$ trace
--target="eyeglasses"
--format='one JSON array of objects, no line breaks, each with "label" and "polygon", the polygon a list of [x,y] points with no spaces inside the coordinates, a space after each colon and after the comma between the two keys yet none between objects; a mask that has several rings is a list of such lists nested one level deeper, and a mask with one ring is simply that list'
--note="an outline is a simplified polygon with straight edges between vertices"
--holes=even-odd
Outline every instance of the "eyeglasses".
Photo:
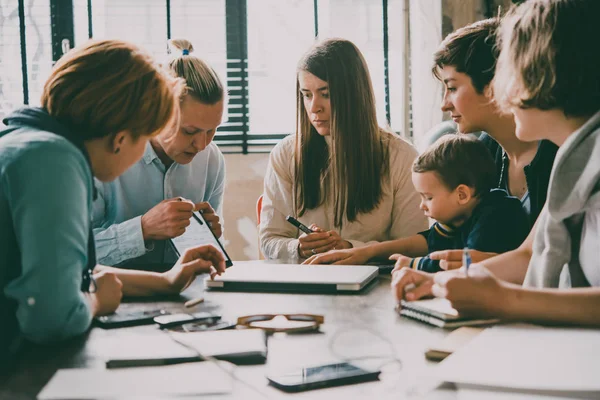
[{"label": "eyeglasses", "polygon": [[324,316],[320,315],[304,314],[259,314],[240,317],[236,320],[239,327],[261,329],[270,333],[281,332],[285,332],[289,333],[315,331],[319,329],[320,325],[324,323]]}]

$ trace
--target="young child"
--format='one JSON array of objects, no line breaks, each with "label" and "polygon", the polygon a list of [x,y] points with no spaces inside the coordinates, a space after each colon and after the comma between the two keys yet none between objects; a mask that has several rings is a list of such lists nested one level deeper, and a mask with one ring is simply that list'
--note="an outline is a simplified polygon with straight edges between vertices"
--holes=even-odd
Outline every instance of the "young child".
[{"label": "young child", "polygon": [[[449,136],[439,140],[417,159],[413,165],[412,181],[422,198],[420,206],[426,216],[436,220],[431,228],[417,235],[426,240],[427,248],[422,257],[411,258],[398,255],[397,267],[409,266],[413,268],[430,272],[440,271],[439,260],[431,260],[426,254],[439,250],[458,249],[466,248],[487,252],[502,253],[514,249],[519,246],[529,233],[529,224],[527,216],[518,199],[507,194],[504,190],[494,189],[496,173],[494,161],[482,142],[462,136]],[[397,248],[402,253],[402,246]]]},{"label": "young child", "polygon": [[466,248],[487,252],[502,253],[514,249],[520,245],[529,233],[529,220],[518,199],[510,196],[502,189],[494,189],[496,182],[496,168],[491,154],[482,142],[462,135],[450,135],[439,140],[413,162],[412,181],[421,198],[420,208],[426,216],[436,221],[430,229],[409,237],[344,251],[332,252],[306,261],[310,263],[339,263],[362,264],[370,259],[388,257],[397,259],[396,268],[409,267],[429,272],[440,271],[439,260],[431,260],[427,255],[433,251]]}]

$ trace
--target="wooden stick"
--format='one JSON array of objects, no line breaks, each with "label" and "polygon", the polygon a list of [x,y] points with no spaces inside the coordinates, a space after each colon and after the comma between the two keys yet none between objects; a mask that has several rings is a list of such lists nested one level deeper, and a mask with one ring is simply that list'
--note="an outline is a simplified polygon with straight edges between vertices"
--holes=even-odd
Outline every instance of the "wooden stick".
[{"label": "wooden stick", "polygon": [[205,301],[203,297],[198,297],[200,298],[193,299],[186,302],[184,304],[185,307],[188,308],[195,306]]}]

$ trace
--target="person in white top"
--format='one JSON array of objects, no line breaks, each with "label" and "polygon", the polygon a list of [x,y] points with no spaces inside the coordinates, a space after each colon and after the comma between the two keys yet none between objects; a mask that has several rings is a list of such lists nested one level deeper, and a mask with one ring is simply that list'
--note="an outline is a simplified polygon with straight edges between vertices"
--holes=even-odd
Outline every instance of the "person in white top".
[{"label": "person in white top", "polygon": [[[379,127],[376,118],[375,100],[367,65],[358,48],[349,41],[341,39],[329,39],[316,44],[299,60],[297,76],[297,133],[286,138],[273,149],[266,174],[259,231],[261,250],[266,258],[286,260],[304,258],[334,249],[345,249],[412,235],[427,228],[427,220],[419,211],[420,199],[411,182],[411,165],[418,154],[413,146],[399,137]],[[290,214],[312,229],[313,233],[300,235],[299,229],[285,220]]]}]

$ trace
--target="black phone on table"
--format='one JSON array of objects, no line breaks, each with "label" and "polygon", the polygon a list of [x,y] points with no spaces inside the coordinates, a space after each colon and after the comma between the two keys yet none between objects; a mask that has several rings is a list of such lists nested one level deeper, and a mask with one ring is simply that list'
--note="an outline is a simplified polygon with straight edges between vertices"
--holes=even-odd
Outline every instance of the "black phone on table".
[{"label": "black phone on table", "polygon": [[114,313],[106,316],[101,316],[94,318],[95,324],[101,328],[108,329],[150,324],[154,323],[154,317],[165,316],[169,314],[167,311],[160,309],[156,309],[152,310],[138,310],[122,311],[118,310]]},{"label": "black phone on table", "polygon": [[367,371],[352,364],[343,362],[343,363],[330,364],[305,368],[301,368],[291,372],[266,376],[272,386],[287,392],[296,392],[321,388],[351,384],[377,380],[381,371]]},{"label": "black phone on table", "polygon": [[214,322],[220,320],[221,316],[205,312],[200,312],[196,313],[181,313],[168,315],[158,316],[154,318],[154,322],[160,326],[160,328],[167,328],[187,323],[202,321],[210,322]]}]

